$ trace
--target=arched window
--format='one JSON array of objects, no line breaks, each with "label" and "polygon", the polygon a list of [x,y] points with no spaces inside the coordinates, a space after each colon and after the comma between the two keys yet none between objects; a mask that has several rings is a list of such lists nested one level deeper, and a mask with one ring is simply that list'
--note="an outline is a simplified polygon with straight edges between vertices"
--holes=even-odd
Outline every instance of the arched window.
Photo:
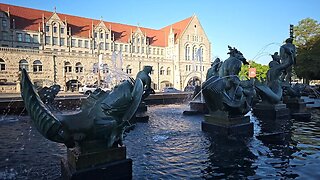
[{"label": "arched window", "polygon": [[126,73],[129,74],[133,73],[132,72],[132,70],[130,66],[130,65],[127,65],[126,69]]},{"label": "arched window", "polygon": [[171,75],[171,68],[169,66],[167,69],[167,75]]},{"label": "arched window", "polygon": [[0,71],[5,71],[6,69],[5,62],[1,57],[0,59]]},{"label": "arched window", "polygon": [[109,68],[107,64],[103,64],[103,70],[102,68],[103,72],[104,73],[109,73]]},{"label": "arched window", "polygon": [[83,65],[79,62],[78,61],[75,65],[75,72],[78,73],[82,73],[83,71]]},{"label": "arched window", "polygon": [[70,62],[65,62],[65,72],[68,72],[66,73],[71,72],[72,72],[72,67]]},{"label": "arched window", "polygon": [[98,63],[94,63],[93,66],[93,73],[98,73],[99,68]]},{"label": "arched window", "polygon": [[42,72],[43,68],[42,70],[42,64],[40,60],[35,60],[33,63],[33,72]]},{"label": "arched window", "polygon": [[25,69],[27,72],[29,70],[28,63],[28,61],[24,59],[23,59],[19,61],[19,71],[22,71],[20,70]]},{"label": "arched window", "polygon": [[192,60],[195,60],[196,58],[197,49],[196,46],[193,46],[192,51]]},{"label": "arched window", "polygon": [[200,59],[199,60],[203,61],[204,59],[204,49],[201,45],[200,50],[200,54],[201,52]]},{"label": "arched window", "polygon": [[185,50],[185,60],[190,60],[190,46],[188,45],[186,45]]},{"label": "arched window", "polygon": [[165,73],[165,71],[163,67],[161,67],[160,70],[160,75],[164,75]]}]

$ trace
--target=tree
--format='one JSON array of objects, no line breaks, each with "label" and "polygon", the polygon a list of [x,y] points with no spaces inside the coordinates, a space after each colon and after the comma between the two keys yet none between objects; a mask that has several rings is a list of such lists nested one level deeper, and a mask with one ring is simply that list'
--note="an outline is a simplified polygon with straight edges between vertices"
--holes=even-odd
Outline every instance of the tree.
[{"label": "tree", "polygon": [[307,83],[313,79],[320,79],[320,64],[319,66],[320,58],[320,25],[317,21],[310,18],[306,18],[298,22],[298,26],[294,26],[294,43],[297,47],[297,60],[294,69],[296,73],[299,78],[305,78]]},{"label": "tree", "polygon": [[[268,72],[269,68],[267,65],[263,65],[255,62],[253,61],[249,61],[250,65],[250,68],[256,68],[256,78],[260,80],[265,80],[266,78],[267,70]],[[241,70],[239,74],[240,78],[243,79],[249,78],[248,75],[249,70],[249,66],[245,65],[244,64],[241,68]]]}]

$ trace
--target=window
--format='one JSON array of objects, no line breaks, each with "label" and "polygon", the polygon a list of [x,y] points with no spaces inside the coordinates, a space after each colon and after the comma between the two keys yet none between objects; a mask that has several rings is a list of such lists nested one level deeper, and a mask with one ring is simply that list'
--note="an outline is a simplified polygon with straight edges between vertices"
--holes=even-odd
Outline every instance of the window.
[{"label": "window", "polygon": [[33,63],[33,72],[42,72],[42,64],[40,60],[35,60]]},{"label": "window", "polygon": [[72,67],[70,63],[71,62],[65,62],[65,71],[66,73],[71,72],[72,72]]},{"label": "window", "polygon": [[31,42],[31,38],[30,34],[26,34],[25,37],[25,42]]},{"label": "window", "polygon": [[19,71],[23,71],[21,70],[24,69],[27,71],[30,70],[28,68],[28,64],[27,60],[23,59],[19,61]]},{"label": "window", "polygon": [[126,72],[127,74],[131,74],[132,72],[132,70],[129,64],[126,68]]},{"label": "window", "polygon": [[135,51],[135,46],[133,46],[132,49],[132,53],[136,52]]},{"label": "window", "polygon": [[140,53],[140,46],[137,46],[137,53]]},{"label": "window", "polygon": [[22,33],[17,33],[17,41],[22,42]]},{"label": "window", "polygon": [[124,50],[123,49],[123,44],[120,44],[120,51]]},{"label": "window", "polygon": [[103,64],[103,68],[102,69],[103,73],[109,73],[109,69],[107,64]]},{"label": "window", "polygon": [[144,51],[144,47],[141,48],[141,52],[143,55]]},{"label": "window", "polygon": [[104,39],[103,38],[104,33],[100,33],[100,39]]},{"label": "window", "polygon": [[64,34],[64,27],[61,27],[60,29],[60,33],[63,34]]},{"label": "window", "polygon": [[97,37],[97,33],[95,31],[94,36],[96,39]]},{"label": "window", "polygon": [[78,47],[82,47],[82,40],[78,40]]},{"label": "window", "polygon": [[7,28],[7,20],[6,19],[2,19],[2,28],[5,29]]},{"label": "window", "polygon": [[108,34],[105,35],[107,40],[109,38],[109,34]]},{"label": "window", "polygon": [[190,60],[190,48],[188,44],[185,48],[185,60]]},{"label": "window", "polygon": [[164,75],[165,73],[165,71],[163,67],[161,67],[160,70],[160,75]]},{"label": "window", "polygon": [[137,43],[140,43],[140,38],[137,38]]},{"label": "window", "polygon": [[106,43],[105,46],[106,50],[109,50],[109,43]]},{"label": "window", "polygon": [[156,48],[153,48],[153,54],[157,53],[156,52]]},{"label": "window", "polygon": [[45,28],[46,32],[49,32],[49,26],[46,26],[46,30]]},{"label": "window", "polygon": [[60,46],[64,46],[65,44],[65,38],[60,38]]},{"label": "window", "polygon": [[125,47],[124,51],[127,52],[128,50],[128,45],[125,45]]},{"label": "window", "polygon": [[99,44],[99,49],[102,50],[103,50],[103,44],[105,43],[101,42]]},{"label": "window", "polygon": [[161,51],[161,55],[163,55],[164,50],[162,48]]},{"label": "window", "polygon": [[5,71],[6,67],[5,66],[5,62],[1,57],[0,60],[0,71]]},{"label": "window", "polygon": [[171,68],[169,66],[167,69],[167,75],[171,75]]},{"label": "window", "polygon": [[39,43],[39,39],[38,35],[33,35],[33,43]]},{"label": "window", "polygon": [[50,39],[52,38],[50,36],[46,36],[45,41],[46,44],[49,45],[51,44]]},{"label": "window", "polygon": [[111,51],[113,51],[113,43],[111,43]]},{"label": "window", "polygon": [[85,40],[85,48],[88,48],[88,40]]},{"label": "window", "polygon": [[3,40],[8,40],[8,33],[3,31],[2,33],[3,37],[2,36]]},{"label": "window", "polygon": [[57,27],[55,25],[53,28],[53,32],[56,33],[57,33]]},{"label": "window", "polygon": [[53,45],[58,45],[58,38],[57,37],[53,37]]},{"label": "window", "polygon": [[116,47],[114,47],[115,51],[118,51],[118,44],[113,45]]},{"label": "window", "polygon": [[159,48],[157,48],[157,55],[159,55]]},{"label": "window", "polygon": [[75,73],[82,73],[83,71],[83,67],[81,63],[79,61],[77,64],[76,62],[75,69]]},{"label": "window", "polygon": [[76,39],[72,39],[71,42],[71,47],[76,47]]},{"label": "window", "polygon": [[133,36],[132,38],[132,43],[136,42],[135,41],[135,38]]},{"label": "window", "polygon": [[196,58],[196,54],[197,50],[196,46],[193,46],[192,51],[192,60],[195,60]]}]

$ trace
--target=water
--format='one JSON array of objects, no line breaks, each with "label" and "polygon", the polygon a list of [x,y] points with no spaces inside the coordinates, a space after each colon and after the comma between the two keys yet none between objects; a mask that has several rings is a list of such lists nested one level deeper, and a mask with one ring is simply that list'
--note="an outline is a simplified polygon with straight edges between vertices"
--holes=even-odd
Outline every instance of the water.
[{"label": "water", "polygon": [[[320,110],[313,110],[311,122],[293,122],[290,128],[290,135],[289,140],[279,144],[266,144],[254,137],[246,139],[219,139],[201,131],[202,116],[183,116],[182,111],[189,109],[187,105],[150,106],[147,111],[150,116],[149,123],[138,123],[133,131],[127,134],[124,142],[127,147],[127,156],[133,160],[133,179],[218,179],[222,178],[233,179],[320,179],[319,169],[320,163]],[[0,179],[57,179],[60,175],[60,159],[66,155],[66,148],[62,145],[49,141],[42,137],[30,123],[28,116],[8,116],[0,121]],[[261,132],[260,123],[256,118],[252,117],[255,129],[255,135]]]}]

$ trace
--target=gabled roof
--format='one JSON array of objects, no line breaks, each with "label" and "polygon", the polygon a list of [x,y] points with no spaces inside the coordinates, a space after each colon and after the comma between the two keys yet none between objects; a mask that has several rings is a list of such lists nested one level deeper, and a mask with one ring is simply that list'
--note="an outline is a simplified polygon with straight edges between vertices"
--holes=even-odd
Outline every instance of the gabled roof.
[{"label": "gabled roof", "polygon": [[[27,30],[34,31],[39,31],[39,28],[42,29],[42,17],[44,16],[46,22],[53,14],[53,12],[46,11],[40,10],[17,6],[5,4],[0,4],[0,11],[8,12],[9,9],[11,24],[12,25],[13,18],[15,22],[15,29]],[[139,27],[143,34],[146,34],[149,41],[150,45],[163,47],[167,46],[167,41],[171,26],[174,31],[176,39],[180,37],[180,35],[184,30],[187,26],[191,20],[193,16],[186,19],[165,27],[159,30],[151,29],[149,28]],[[92,19],[59,13],[56,13],[62,21],[66,20],[68,24],[68,27],[71,27],[71,31],[73,36],[85,37],[88,38],[92,32],[92,24],[95,26],[99,24],[101,20]],[[131,32],[135,32],[138,27],[136,26],[129,25],[111,22],[103,21],[106,27],[111,29],[114,34],[115,40],[118,41],[127,43],[130,40]]]}]

